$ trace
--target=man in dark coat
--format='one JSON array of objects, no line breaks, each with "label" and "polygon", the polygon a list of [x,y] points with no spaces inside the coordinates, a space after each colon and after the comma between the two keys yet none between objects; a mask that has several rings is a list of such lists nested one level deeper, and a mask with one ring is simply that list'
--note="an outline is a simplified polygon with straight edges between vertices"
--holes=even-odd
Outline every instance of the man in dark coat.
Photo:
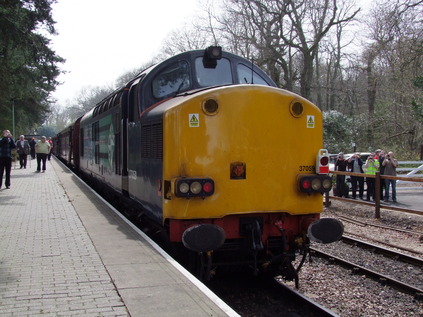
[{"label": "man in dark coat", "polygon": [[26,168],[27,162],[27,156],[30,152],[30,146],[27,140],[25,140],[24,135],[21,135],[19,139],[16,143],[16,146],[19,157],[20,164],[20,168]]},{"label": "man in dark coat", "polygon": [[[355,153],[355,154],[351,156],[348,160],[348,167],[351,172],[356,173],[364,173],[364,171],[362,167],[363,166],[363,162],[361,158],[360,157],[360,153]],[[364,177],[358,176],[351,176],[352,190],[352,198],[356,200],[357,184],[358,186],[359,194],[359,198],[363,200],[364,188]]]},{"label": "man in dark coat", "polygon": [[9,130],[3,130],[3,137],[0,141],[0,188],[2,187],[3,177],[4,172],[6,173],[5,182],[6,188],[9,189],[11,184],[10,179],[11,170],[12,162],[12,149],[16,148],[15,143]]},{"label": "man in dark coat", "polygon": [[32,138],[29,142],[30,147],[31,159],[35,159],[36,155],[35,150],[35,146],[37,142],[36,143],[35,138]]}]

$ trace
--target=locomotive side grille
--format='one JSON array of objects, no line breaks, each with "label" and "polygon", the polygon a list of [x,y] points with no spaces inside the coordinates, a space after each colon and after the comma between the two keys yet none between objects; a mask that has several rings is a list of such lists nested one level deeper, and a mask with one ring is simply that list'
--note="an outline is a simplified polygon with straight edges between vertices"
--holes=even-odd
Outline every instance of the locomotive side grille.
[{"label": "locomotive side grille", "polygon": [[151,142],[150,138],[151,132],[151,125],[143,125],[142,128],[141,141],[142,145],[142,149],[141,154],[142,158],[148,158],[151,152]]},{"label": "locomotive side grille", "polygon": [[144,124],[142,127],[142,133],[141,138],[142,150],[141,152],[142,158],[157,159],[163,159],[163,131],[161,123],[152,123],[150,124]]}]

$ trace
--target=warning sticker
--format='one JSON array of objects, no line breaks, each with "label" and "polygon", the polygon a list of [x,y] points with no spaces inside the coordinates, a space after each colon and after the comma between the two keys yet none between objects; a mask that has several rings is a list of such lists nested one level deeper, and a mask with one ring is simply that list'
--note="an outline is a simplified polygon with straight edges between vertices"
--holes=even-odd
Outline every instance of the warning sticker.
[{"label": "warning sticker", "polygon": [[199,118],[199,114],[197,113],[195,114],[189,114],[189,127],[199,127],[200,125]]},{"label": "warning sticker", "polygon": [[307,128],[314,128],[315,126],[315,117],[312,115],[308,115],[307,118]]}]

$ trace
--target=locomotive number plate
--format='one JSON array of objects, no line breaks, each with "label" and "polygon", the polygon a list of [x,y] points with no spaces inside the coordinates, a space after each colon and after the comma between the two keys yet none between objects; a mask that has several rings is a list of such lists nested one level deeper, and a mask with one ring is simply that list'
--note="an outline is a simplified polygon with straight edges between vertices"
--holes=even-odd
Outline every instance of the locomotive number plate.
[{"label": "locomotive number plate", "polygon": [[314,165],[312,166],[299,166],[299,171],[302,172],[315,172],[315,167]]}]

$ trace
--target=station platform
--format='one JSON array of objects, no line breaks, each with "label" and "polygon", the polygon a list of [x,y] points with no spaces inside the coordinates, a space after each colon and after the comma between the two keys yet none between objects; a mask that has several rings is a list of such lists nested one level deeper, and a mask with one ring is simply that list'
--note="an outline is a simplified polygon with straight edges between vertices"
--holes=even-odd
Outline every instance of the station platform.
[{"label": "station platform", "polygon": [[46,173],[36,173],[36,160],[28,161],[27,169],[20,169],[17,163],[12,167],[11,188],[6,190],[4,183],[0,191],[0,316],[182,316],[240,316],[163,251],[137,228],[123,217],[111,206],[89,188],[56,159],[52,158],[47,164]]}]

